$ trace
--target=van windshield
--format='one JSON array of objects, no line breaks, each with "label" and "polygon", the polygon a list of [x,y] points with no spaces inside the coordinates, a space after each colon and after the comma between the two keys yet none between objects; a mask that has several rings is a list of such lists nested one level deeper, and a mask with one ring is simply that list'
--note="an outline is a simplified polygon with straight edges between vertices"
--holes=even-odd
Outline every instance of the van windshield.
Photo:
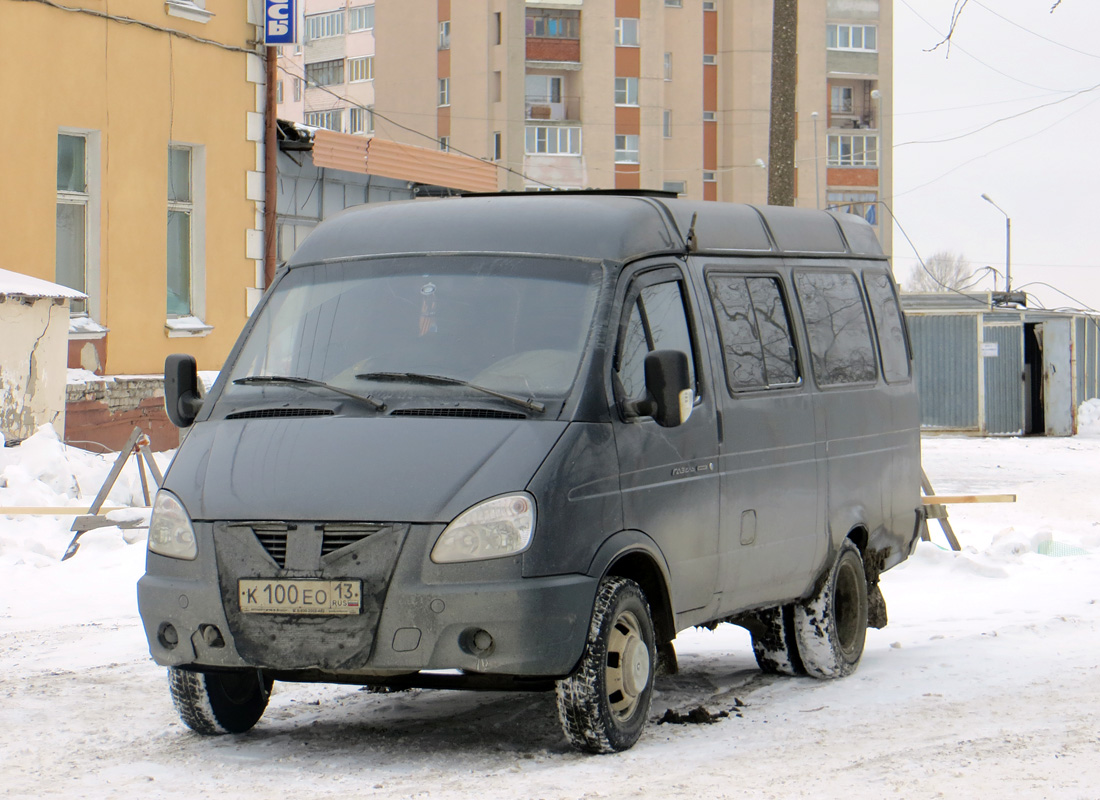
[{"label": "van windshield", "polygon": [[490,258],[441,256],[374,260],[295,267],[280,281],[256,321],[233,366],[223,396],[238,401],[258,399],[262,393],[295,392],[338,389],[390,405],[408,397],[516,402],[563,397],[571,391],[591,329],[602,270],[594,264],[525,257]]}]

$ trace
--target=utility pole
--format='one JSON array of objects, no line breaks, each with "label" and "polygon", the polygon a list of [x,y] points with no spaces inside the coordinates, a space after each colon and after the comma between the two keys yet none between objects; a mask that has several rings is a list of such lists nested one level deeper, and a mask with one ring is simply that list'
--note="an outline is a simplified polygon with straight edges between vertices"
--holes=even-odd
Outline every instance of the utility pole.
[{"label": "utility pole", "polygon": [[276,93],[277,71],[277,48],[273,46],[266,46],[265,134],[264,138],[265,150],[264,256],[264,290],[268,288],[274,280],[276,265],[277,225],[276,203],[277,199],[277,100]]},{"label": "utility pole", "polygon": [[798,0],[773,0],[773,28],[768,189],[768,204],[793,206],[795,197],[794,184],[796,91],[797,87],[797,38]]}]

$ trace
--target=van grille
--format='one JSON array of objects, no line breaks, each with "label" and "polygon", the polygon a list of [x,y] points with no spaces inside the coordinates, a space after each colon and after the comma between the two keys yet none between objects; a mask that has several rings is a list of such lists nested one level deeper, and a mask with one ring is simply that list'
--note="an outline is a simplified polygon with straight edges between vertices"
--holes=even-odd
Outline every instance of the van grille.
[{"label": "van grille", "polygon": [[[342,548],[356,543],[367,537],[384,529],[383,525],[364,523],[329,523],[321,526],[323,534],[322,538],[321,557],[325,556]],[[297,526],[278,523],[251,523],[242,527],[249,527],[265,550],[280,568],[285,568],[288,542],[288,538],[297,530]]]},{"label": "van grille", "polygon": [[226,416],[227,420],[287,417],[305,417],[328,416],[334,415],[334,411],[330,409],[304,408],[276,408],[272,409],[262,409],[230,413]]},{"label": "van grille", "polygon": [[419,408],[417,409],[397,409],[392,412],[393,416],[444,417],[477,418],[506,419],[526,419],[526,415],[521,413],[502,411],[491,409],[442,408]]}]

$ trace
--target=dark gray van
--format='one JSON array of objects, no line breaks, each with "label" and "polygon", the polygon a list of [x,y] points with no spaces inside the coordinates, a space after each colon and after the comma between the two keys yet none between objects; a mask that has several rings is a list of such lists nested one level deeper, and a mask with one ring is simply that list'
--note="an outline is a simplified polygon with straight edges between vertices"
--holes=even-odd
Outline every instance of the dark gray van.
[{"label": "dark gray van", "polygon": [[847,675],[859,665],[867,627],[887,622],[878,577],[912,552],[920,522],[918,413],[908,337],[891,272],[870,226],[858,217],[809,210],[693,202],[664,196],[561,193],[388,203],[351,209],[321,224],[282,270],[238,340],[208,397],[199,397],[193,358],[173,355],[166,364],[166,407],[175,424],[190,427],[155,502],[139,604],[153,659],[169,668],[171,694],[184,723],[202,733],[244,732],[260,720],[274,680],[404,687],[554,690],[564,734],[579,749],[605,753],[632,747],[648,718],[655,673],[676,668],[672,641],[682,629],[731,622],[748,628],[762,670],[827,678]]}]

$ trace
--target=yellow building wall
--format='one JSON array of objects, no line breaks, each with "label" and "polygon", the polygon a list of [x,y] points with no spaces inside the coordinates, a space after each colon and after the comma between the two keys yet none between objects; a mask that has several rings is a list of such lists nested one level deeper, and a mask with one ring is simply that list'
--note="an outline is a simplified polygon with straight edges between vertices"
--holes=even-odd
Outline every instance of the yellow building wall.
[{"label": "yellow building wall", "polygon": [[[105,374],[159,373],[168,354],[188,351],[198,358],[200,369],[219,369],[246,320],[246,287],[256,286],[258,253],[247,252],[248,231],[258,227],[256,198],[247,198],[248,173],[258,171],[258,142],[249,138],[248,114],[262,109],[262,85],[249,81],[263,77],[257,57],[161,32],[23,0],[0,0],[0,29],[8,34],[0,51],[0,90],[10,127],[7,154],[0,161],[0,267],[55,281],[57,135],[60,127],[100,131],[98,284],[99,312],[92,317],[108,329]],[[200,145],[205,149],[205,198],[205,251],[205,323],[214,329],[202,337],[169,338],[166,331],[167,155],[170,142]],[[166,3],[146,0],[69,0],[64,4],[132,18],[252,51],[258,28],[248,22],[248,4],[235,0],[207,0],[205,6],[214,16],[204,24],[166,14]],[[263,180],[254,174],[252,195]]]}]

